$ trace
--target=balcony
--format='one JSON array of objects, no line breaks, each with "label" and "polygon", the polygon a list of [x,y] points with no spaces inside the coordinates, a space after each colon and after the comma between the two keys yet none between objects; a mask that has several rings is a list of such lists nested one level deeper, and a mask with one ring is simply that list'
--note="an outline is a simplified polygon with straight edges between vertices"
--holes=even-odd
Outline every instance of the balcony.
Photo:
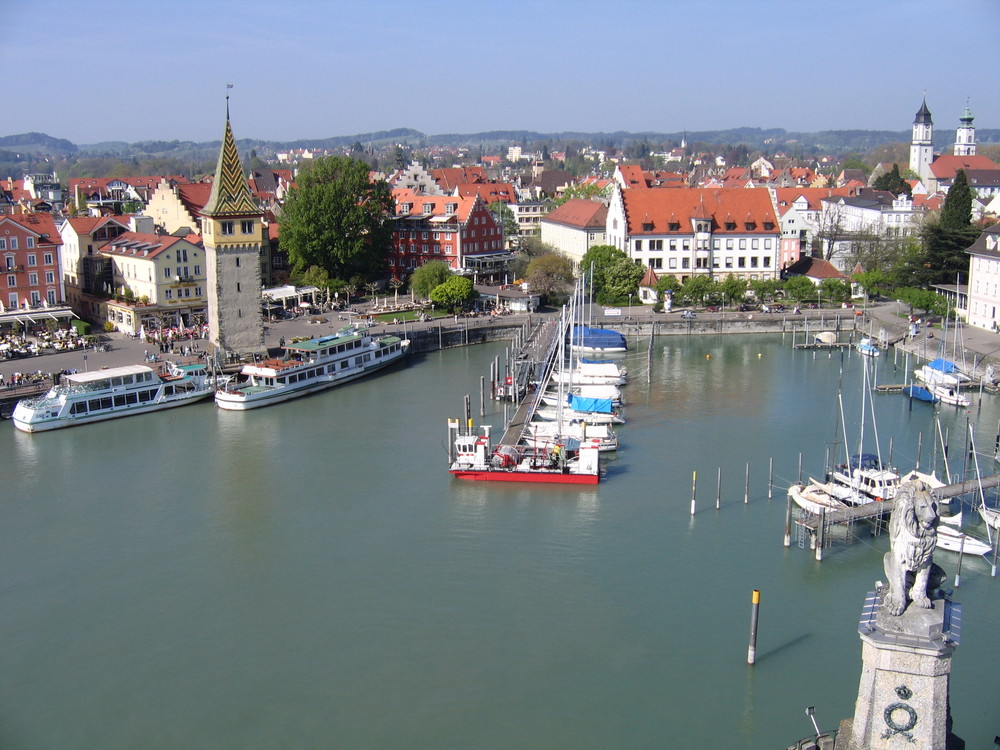
[{"label": "balcony", "polygon": [[15,273],[24,272],[24,265],[20,264],[12,264],[6,266],[5,271],[8,273]]},{"label": "balcony", "polygon": [[175,283],[184,284],[192,284],[196,283],[195,277],[189,275],[181,276],[183,275],[178,275],[174,277]]}]

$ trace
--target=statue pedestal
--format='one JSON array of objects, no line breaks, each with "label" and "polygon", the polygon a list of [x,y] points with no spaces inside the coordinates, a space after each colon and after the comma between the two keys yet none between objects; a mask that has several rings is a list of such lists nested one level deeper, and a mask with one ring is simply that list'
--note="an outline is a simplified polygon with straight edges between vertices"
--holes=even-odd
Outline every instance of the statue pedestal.
[{"label": "statue pedestal", "polygon": [[886,614],[879,594],[869,592],[859,625],[863,664],[854,718],[843,722],[837,740],[837,750],[886,750],[912,747],[921,748],[963,748],[964,742],[950,733],[951,723],[949,696],[951,657],[959,641],[962,606],[944,598],[934,599],[932,609],[920,609],[911,604],[899,617]]}]

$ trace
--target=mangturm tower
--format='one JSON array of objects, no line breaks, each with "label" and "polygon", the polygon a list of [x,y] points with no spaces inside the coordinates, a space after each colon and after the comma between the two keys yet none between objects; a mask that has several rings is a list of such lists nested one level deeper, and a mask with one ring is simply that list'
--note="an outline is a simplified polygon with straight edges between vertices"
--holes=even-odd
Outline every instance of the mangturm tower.
[{"label": "mangturm tower", "polygon": [[933,160],[933,124],[925,97],[913,123],[909,166],[910,170],[917,174],[921,180],[926,182],[930,174],[930,166]]},{"label": "mangturm tower", "polygon": [[254,200],[244,175],[230,124],[227,95],[227,111],[224,136],[209,200],[202,211],[201,226],[206,255],[209,337],[217,352],[227,355],[264,353],[264,331],[261,310],[261,281],[260,258],[262,242],[262,212]]}]

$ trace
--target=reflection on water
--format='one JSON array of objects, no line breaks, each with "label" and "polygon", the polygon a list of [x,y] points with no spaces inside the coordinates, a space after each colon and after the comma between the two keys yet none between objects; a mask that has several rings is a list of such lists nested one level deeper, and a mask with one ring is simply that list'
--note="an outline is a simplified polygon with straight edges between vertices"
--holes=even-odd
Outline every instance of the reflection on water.
[{"label": "reflection on water", "polygon": [[[248,412],[218,412],[211,403],[40,435],[25,435],[0,424],[5,489],[0,508],[0,569],[4,569],[0,632],[0,733],[5,747],[319,747],[430,747],[660,748],[697,747],[781,748],[803,735],[804,706],[815,705],[825,729],[853,713],[860,668],[856,623],[864,594],[880,574],[885,537],[835,544],[818,565],[807,550],[781,547],[786,487],[796,476],[800,451],[805,475],[821,474],[827,445],[844,437],[836,397],[842,391],[849,443],[858,444],[861,372],[857,357],[793,352],[781,337],[675,337],[655,341],[648,373],[645,341],[624,358],[631,374],[620,449],[600,486],[583,488],[462,482],[446,473],[445,419],[458,413],[464,392],[474,395],[500,345],[415,356],[407,366],[326,393]],[[956,730],[973,746],[984,746],[997,733],[989,709],[1000,701],[992,650],[1000,635],[1000,598],[983,565],[966,558],[961,596],[967,619],[952,678]],[[924,467],[938,419],[958,465],[969,412],[980,450],[991,449],[1000,410],[990,395],[968,410],[920,409],[899,396],[877,395],[873,402],[884,453],[891,435],[895,464],[912,465],[921,434]],[[746,666],[750,591],[763,589],[757,666]],[[876,382],[899,380],[902,369],[886,358],[874,369]],[[698,471],[698,514],[690,516],[692,472]],[[490,403],[486,422],[502,424],[503,405]],[[767,500],[767,466],[774,459],[775,499]],[[745,466],[751,465],[749,503],[744,503]],[[721,509],[715,510],[716,476],[721,469]]]}]

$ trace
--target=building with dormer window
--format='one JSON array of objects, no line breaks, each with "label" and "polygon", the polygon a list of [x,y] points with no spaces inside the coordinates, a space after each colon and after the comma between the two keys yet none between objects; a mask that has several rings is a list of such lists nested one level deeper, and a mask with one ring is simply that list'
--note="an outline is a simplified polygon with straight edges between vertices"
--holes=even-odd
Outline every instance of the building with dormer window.
[{"label": "building with dormer window", "polygon": [[731,274],[749,280],[778,278],[777,258],[781,234],[769,191],[762,189],[725,188],[704,189],[690,188],[638,190],[632,189],[623,190],[617,184],[608,209],[606,233],[608,243],[624,251],[639,264],[655,270],[659,276],[674,275],[682,282],[695,275],[703,275],[720,280]]},{"label": "building with dormer window", "polygon": [[484,201],[478,197],[436,196],[417,194],[410,190],[393,190],[396,206],[393,234],[393,246],[388,258],[389,273],[399,279],[430,260],[444,261],[456,272],[471,276],[478,282],[502,281],[512,254],[505,249],[503,232]]},{"label": "building with dormer window", "polygon": [[100,255],[110,261],[106,267],[105,284],[110,297],[104,303],[104,318],[119,330],[134,333],[167,327],[181,328],[200,325],[206,321],[206,261],[204,248],[191,240],[170,235],[129,231],[121,234],[100,248]]}]

